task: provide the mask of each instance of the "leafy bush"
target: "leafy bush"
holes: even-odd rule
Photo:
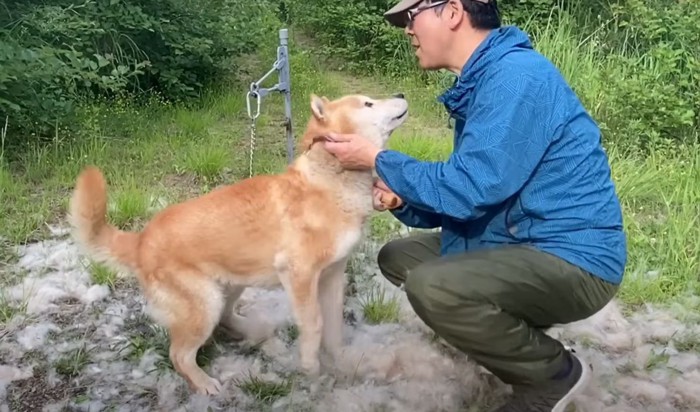
[[[697,23],[700,19],[700,3],[692,1],[663,2],[655,0],[624,0],[612,6],[610,11],[613,21],[612,29],[605,34],[604,41],[610,62],[605,81],[609,86],[610,107],[606,116],[614,119],[645,148],[660,142],[665,143],[682,140],[698,140],[697,130],[700,125],[700,32],[697,28]]]
[[[371,0],[352,2],[341,0],[317,1],[287,0],[282,2],[290,20],[293,24],[307,29],[321,46],[320,53],[336,57],[346,68],[367,73],[380,70],[385,74],[402,74],[408,68],[410,63],[405,57],[408,53],[401,53],[402,50],[408,52],[409,48],[403,33],[385,24],[382,13],[394,4],[396,0]],[[403,60],[397,62],[396,57]]]
[[[181,100],[198,96],[206,86],[227,78],[235,69],[235,58],[255,50],[257,38],[270,26],[268,2],[242,2],[235,0],[169,0],[156,2],[148,0],[87,0],[80,4],[67,0],[6,0],[0,22],[0,115],[9,117],[16,137],[19,133],[49,135],[58,124],[70,123],[76,104],[85,98],[110,97],[126,94],[141,96],[144,91],[155,93],[168,100]]]

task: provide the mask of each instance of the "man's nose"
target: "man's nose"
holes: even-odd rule
[[[404,99],[404,94],[402,93],[396,93],[391,97],[402,99]]]

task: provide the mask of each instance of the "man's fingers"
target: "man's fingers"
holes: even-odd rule
[[[331,141],[325,141],[324,144],[325,149],[329,152],[335,155],[340,148],[342,144],[342,143],[335,142]]]

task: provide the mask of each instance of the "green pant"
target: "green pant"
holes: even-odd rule
[[[499,248],[477,251],[441,258],[439,254],[440,241],[439,233],[424,233],[389,242],[379,251],[378,264],[384,276],[398,287],[404,282],[408,299],[418,316],[437,334],[508,384],[529,384],[545,381],[557,373],[565,362],[565,349],[560,342],[546,335],[542,330],[557,324],[563,324],[589,317],[606,305],[616,293],[618,287],[602,280],[554,256],[527,246],[504,246]]]

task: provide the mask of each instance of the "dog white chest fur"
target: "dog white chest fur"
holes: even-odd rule
[[[353,250],[360,241],[362,234],[361,228],[353,228],[342,233],[336,240],[335,252],[331,261],[335,263],[344,259],[348,258]]]

